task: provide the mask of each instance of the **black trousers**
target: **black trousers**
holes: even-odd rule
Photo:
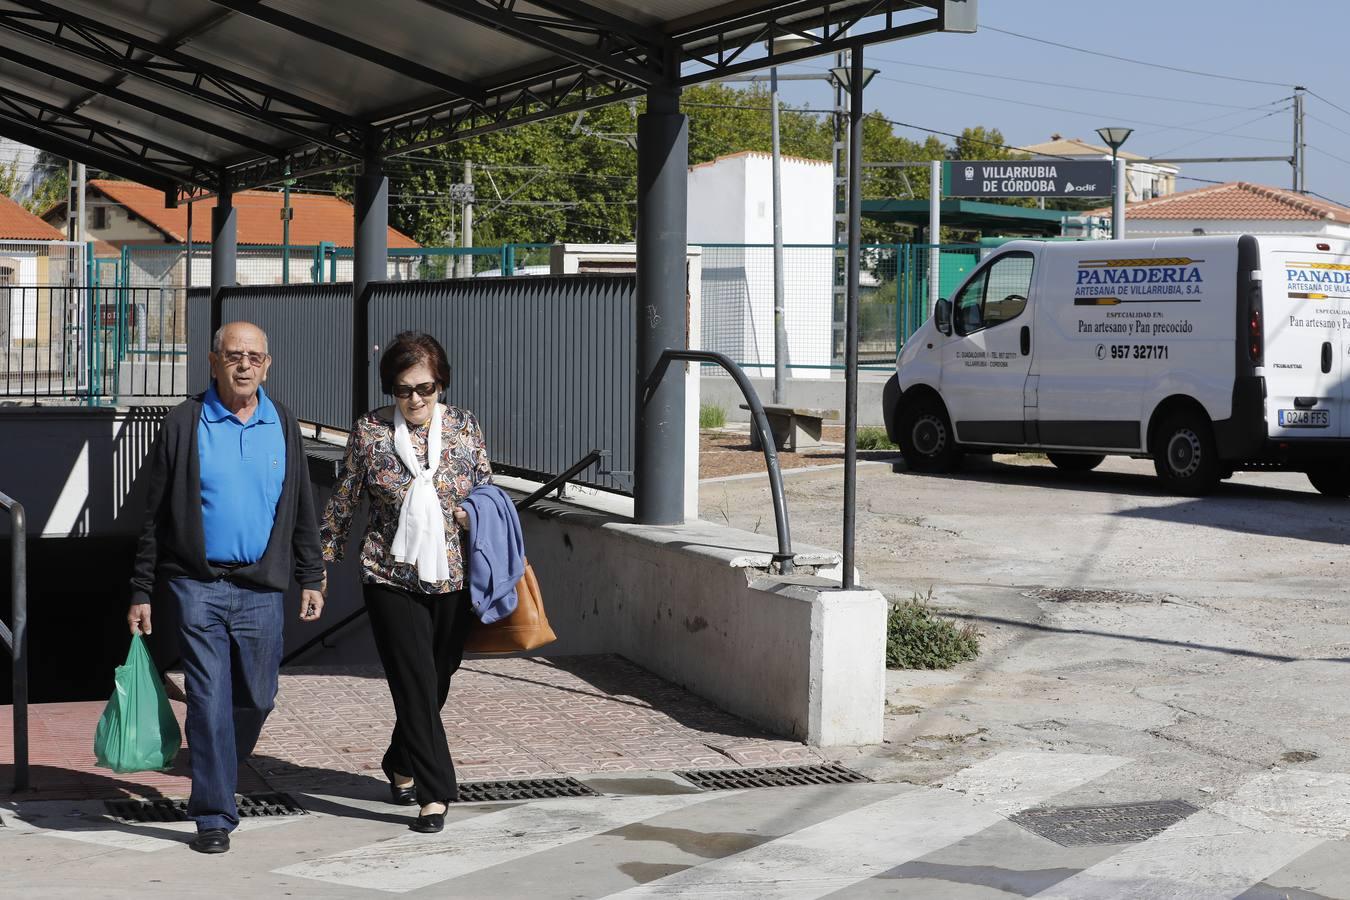
[[[473,615],[467,589],[444,594],[422,594],[384,584],[366,583],[362,587],[377,649],[386,674],[397,719],[383,762],[384,770],[415,778],[417,802],[424,805],[457,798],[457,782],[440,713],[448,695],[451,676],[459,668]]]

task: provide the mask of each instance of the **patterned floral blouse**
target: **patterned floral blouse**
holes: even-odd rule
[[[444,593],[465,587],[463,538],[453,518],[453,511],[476,486],[491,482],[492,472],[480,425],[472,412],[446,405],[442,418],[442,454],[435,480],[446,522],[449,581],[433,584],[420,581],[415,564],[394,562],[389,550],[398,528],[399,513],[413,478],[397,456],[394,447],[393,407],[382,407],[356,420],[351,431],[342,472],[322,517],[320,538],[325,561],[342,560],[350,526],[364,490],[369,496],[369,515],[360,553],[363,581],[387,584],[422,593]],[[409,434],[420,463],[426,463],[428,425],[409,426]]]

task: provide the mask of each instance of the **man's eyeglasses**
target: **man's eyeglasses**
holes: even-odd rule
[[[398,384],[393,386],[391,393],[396,397],[400,399],[407,399],[411,397],[414,392],[421,397],[426,398],[433,396],[437,391],[437,383],[433,381],[414,385]]]
[[[251,351],[247,352],[241,351],[227,351],[220,354],[220,356],[228,365],[237,365],[242,361],[246,361],[252,367],[260,367],[269,358],[268,354]]]

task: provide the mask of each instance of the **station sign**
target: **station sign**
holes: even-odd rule
[[[1108,160],[999,160],[995,161],[955,160],[944,163],[944,197],[1108,197],[1112,195],[1112,163]]]

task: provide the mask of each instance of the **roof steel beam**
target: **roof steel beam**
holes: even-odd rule
[[[12,118],[6,111],[0,109],[0,135],[64,158],[80,161],[116,175],[168,192],[173,190],[183,177],[180,173],[164,171],[155,166],[147,166],[117,154],[92,148],[86,144]]]
[[[228,10],[217,10],[211,15],[170,36],[167,40],[156,44],[159,51],[176,50],[191,40],[233,16],[233,12]],[[73,101],[65,107],[68,112],[77,112],[99,96],[94,93],[86,93],[84,96]],[[125,73],[119,73],[105,83],[110,87],[117,87],[124,83],[130,76]]]
[[[617,53],[609,47],[614,43],[614,35],[606,29],[597,28],[598,42],[594,45],[585,44],[551,29],[548,25],[555,24],[559,27],[577,25],[577,19],[554,23],[539,16],[525,16],[514,11],[515,0],[420,0],[425,4],[459,18],[502,33],[534,46],[549,50],[575,63],[591,67],[636,86],[646,87],[666,81],[667,75],[662,70],[665,42],[653,48],[640,48],[640,54],[634,54],[632,47],[621,47]],[[631,55],[646,55],[646,62],[634,62]]]
[[[149,100],[116,87],[108,87],[95,79],[76,74],[61,66],[18,52],[0,42],[0,59],[4,59],[54,78],[110,98],[215,136],[258,153],[275,157],[282,157],[286,151],[241,134],[237,130],[201,119],[174,108]]]
[[[210,0],[216,4],[311,40],[384,67],[399,74],[437,88],[455,96],[481,102],[486,98],[480,87],[390,52],[318,25],[312,21],[293,16],[267,6],[259,0]]]
[[[362,123],[298,97],[171,50],[158,49],[150,42],[97,21],[63,11],[42,0],[11,0],[35,11],[34,14],[0,8],[0,28],[25,36],[78,57],[183,94],[201,102],[276,128],[308,141],[337,148],[343,147],[330,133],[339,126],[356,131]],[[115,83],[99,83],[98,92],[112,97],[108,90],[121,90]],[[312,108],[299,113],[278,109],[278,102],[300,109],[307,106]],[[306,126],[315,123],[328,127],[327,134]],[[135,51],[150,52],[151,58],[138,58]]]
[[[119,127],[106,124],[79,113],[72,113],[52,104],[36,99],[21,91],[0,84],[0,111],[32,127],[46,130],[73,140],[82,140],[91,146],[128,156],[148,164],[185,167],[189,174],[193,168],[208,168],[209,163],[186,152],[159,141],[147,139]]]

